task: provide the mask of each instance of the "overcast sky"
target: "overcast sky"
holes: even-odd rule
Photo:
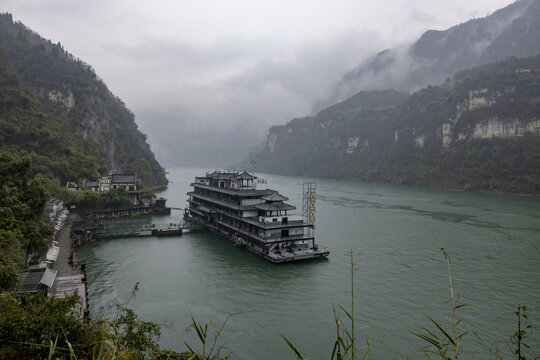
[[[113,92],[133,110],[142,129],[151,133],[153,125],[161,129],[170,121],[182,123],[187,132],[245,127],[248,131],[265,133],[270,124],[281,124],[294,117],[304,116],[312,112],[315,104],[325,98],[342,75],[366,58],[382,50],[415,40],[427,29],[444,29],[475,17],[483,17],[513,2],[509,0],[382,0],[378,1],[344,0],[301,0],[291,1],[269,0],[237,0],[217,1],[203,0],[153,1],[127,0],[0,0],[0,11],[12,13],[15,18],[51,41],[61,43],[66,50],[92,66]]]

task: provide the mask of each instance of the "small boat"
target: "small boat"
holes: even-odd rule
[[[152,230],[152,235],[159,236],[171,236],[182,235],[182,229],[180,228],[176,228],[178,229],[165,229],[161,230],[157,229]]]

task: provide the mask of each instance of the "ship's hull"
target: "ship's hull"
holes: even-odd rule
[[[254,245],[248,241],[239,241],[239,238],[232,233],[212,225],[197,217],[197,221],[205,223],[208,230],[217,235],[232,242],[236,245],[273,263],[278,263],[295,262],[305,260],[328,258],[329,252],[325,247],[321,250],[279,251],[279,253],[273,252],[266,252],[261,248]]]

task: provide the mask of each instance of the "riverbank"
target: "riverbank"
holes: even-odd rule
[[[74,254],[74,250],[72,226],[74,221],[80,221],[80,216],[77,214],[70,213],[63,227],[57,232],[56,237],[57,245],[59,249],[58,257],[51,267],[52,269],[57,271],[56,278],[50,290],[50,292],[54,298],[63,298],[77,292],[81,299],[82,304],[80,310],[82,317],[89,314],[88,291],[86,277],[86,268],[85,264],[81,264],[73,263]]]

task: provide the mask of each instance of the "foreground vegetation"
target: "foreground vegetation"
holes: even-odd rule
[[[85,319],[78,317],[73,310],[79,303],[79,297],[75,295],[62,299],[49,298],[42,293],[19,296],[3,292],[0,296],[0,358],[5,359],[94,359],[98,360],[129,359],[161,359],[182,360],[189,359],[191,355],[187,353],[182,354],[159,348],[160,328],[157,324],[140,320],[131,308],[125,306],[117,306],[113,319],[103,319],[99,318]]]

